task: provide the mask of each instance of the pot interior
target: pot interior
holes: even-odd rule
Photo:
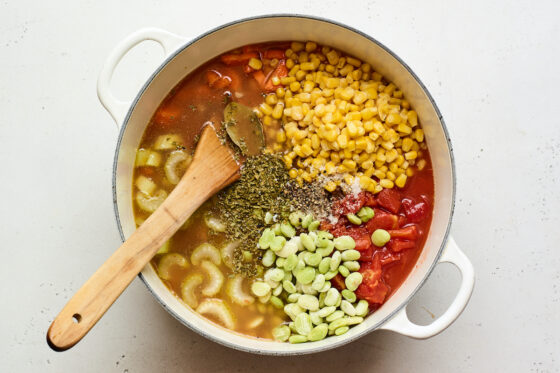
[[[318,342],[299,344],[291,344],[259,340],[232,332],[214,324],[189,309],[172,294],[160,280],[151,265],[146,266],[140,276],[154,295],[166,309],[185,325],[211,339],[237,349],[266,354],[296,354],[316,352],[346,343],[380,326],[407,303],[432,270],[443,249],[451,220],[454,198],[454,172],[450,144],[439,112],[425,88],[407,66],[383,46],[369,37],[346,27],[329,21],[297,16],[272,16],[245,20],[224,26],[208,33],[181,48],[160,66],[140,92],[133,103],[121,130],[116,154],[113,184],[117,219],[123,240],[135,230],[132,205],[132,176],[136,150],[150,118],[170,90],[188,74],[202,64],[226,51],[249,44],[273,41],[298,40],[311,40],[352,54],[367,62],[401,89],[417,113],[425,132],[425,137],[431,155],[434,173],[435,195],[434,213],[431,228],[425,245],[416,265],[404,283],[381,308],[367,318],[363,323],[352,328],[344,336],[333,336]]]

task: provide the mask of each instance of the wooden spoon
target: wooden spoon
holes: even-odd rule
[[[159,249],[209,197],[239,178],[240,165],[235,159],[229,148],[221,142],[212,126],[206,125],[203,130],[192,161],[183,177],[161,206],[122,244],[76,293],[65,306],[52,323],[47,333],[47,341],[50,347],[57,351],[64,351],[75,345],[96,323],[136,276],[149,262]]]

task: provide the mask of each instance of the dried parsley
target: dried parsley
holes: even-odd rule
[[[241,273],[248,277],[256,276],[258,269],[258,262],[262,254],[257,248],[257,242],[261,231],[264,227],[264,216],[267,211],[281,214],[280,208],[285,210],[286,206],[278,206],[279,196],[286,186],[289,177],[281,159],[268,153],[247,158],[241,172],[241,179],[218,194],[218,206],[221,216],[227,227],[226,233],[230,239],[240,240],[241,244],[234,253],[234,269],[236,273]],[[248,252],[252,254],[250,262],[248,259]]]

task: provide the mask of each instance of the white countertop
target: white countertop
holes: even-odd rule
[[[0,2],[0,122],[1,196],[0,235],[3,239],[0,267],[1,372],[69,372],[278,371],[301,372],[321,371],[462,372],[560,372],[560,107],[558,101],[560,43],[559,3],[554,1],[526,1],[506,2],[490,1],[449,2],[441,1],[380,2],[336,1],[254,1],[248,2],[124,1],[41,2],[28,0]],[[349,24],[379,39],[407,62],[431,91],[444,115],[453,143],[458,175],[458,193],[452,234],[474,265],[478,280],[470,303],[459,319],[443,334],[421,342],[389,332],[376,332],[340,349],[312,356],[278,358],[249,355],[220,346],[184,328],[158,304],[138,278],[83,341],[66,353],[51,352],[44,339],[50,322],[66,301],[120,243],[112,207],[111,173],[117,128],[96,99],[96,79],[105,57],[122,38],[141,27],[154,26],[187,36],[195,36],[210,28],[243,17],[274,12],[314,14]],[[417,322],[430,322],[430,313],[442,314],[458,288],[459,275],[453,268],[440,266],[411,304],[408,312]],[[156,44],[145,43],[132,52],[115,73],[115,88],[124,98],[131,97],[162,56]]]

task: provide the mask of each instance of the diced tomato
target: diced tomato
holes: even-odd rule
[[[393,252],[397,252],[397,253],[404,250],[414,248],[416,245],[416,241],[403,240],[397,239],[392,239],[387,243],[387,247],[393,251]]]
[[[287,68],[284,60],[280,60],[278,64],[271,74],[270,73],[265,84],[264,88],[266,91],[271,92],[275,90],[279,87],[282,85],[276,85],[272,82],[272,78],[276,77],[280,78],[285,77],[288,75],[288,70]]]
[[[366,264],[362,264],[360,271],[363,277],[362,283],[355,292],[358,298],[367,300],[371,304],[382,304],[384,301],[390,289],[384,282],[382,278],[382,272],[380,259],[380,255],[376,254],[371,262]]]
[[[410,222],[419,222],[423,220],[429,213],[429,207],[427,201],[422,201],[416,202],[409,198],[403,198],[402,203],[403,209],[406,216]]]
[[[354,194],[348,194],[343,198],[335,202],[332,207],[333,215],[338,216],[344,215],[352,213],[356,213],[363,207],[365,203],[368,198],[366,192],[362,192],[356,195]]]
[[[229,66],[242,65],[246,63],[252,58],[258,58],[259,56],[257,52],[245,52],[247,53],[236,54],[232,53],[228,54],[224,54],[220,56],[221,61],[225,64]]]
[[[364,205],[370,207],[376,207],[378,204],[374,194],[372,193],[366,192],[366,199]]]
[[[401,255],[397,253],[395,253],[391,251],[386,248],[383,248],[380,252],[381,256],[380,257],[380,262],[382,266],[385,266],[394,262],[401,260]]]
[[[281,60],[285,58],[285,54],[283,50],[275,49],[270,49],[263,52],[263,57],[267,59],[277,59]]]
[[[367,234],[360,237],[354,239],[356,244],[355,249],[356,250],[362,252],[367,250],[372,246],[372,242],[370,237],[369,234]]]
[[[339,274],[338,274],[333,278],[331,280],[332,286],[336,288],[337,290],[341,291],[345,289],[346,289],[345,280],[343,276]]]
[[[391,236],[391,238],[395,238],[409,240],[415,240],[417,239],[419,235],[419,231],[417,226],[415,225],[411,225],[406,227],[398,229],[388,230],[388,231]]]
[[[367,247],[368,248],[360,252],[360,257],[358,260],[358,261],[363,262],[371,262],[373,259],[374,254],[375,250],[373,245],[371,244]]]
[[[396,214],[399,211],[401,203],[400,200],[400,193],[393,189],[383,189],[377,196],[377,201],[379,205]]]
[[[394,229],[398,229],[398,216],[391,214],[380,209],[374,209],[374,217],[367,222],[366,227],[370,234],[377,229],[387,229],[385,230]]]

